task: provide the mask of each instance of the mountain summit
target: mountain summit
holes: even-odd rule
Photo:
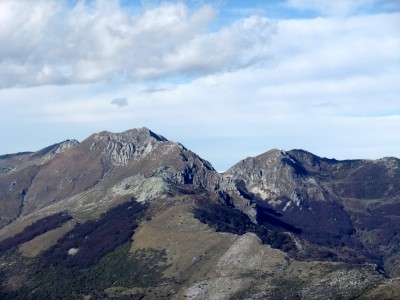
[[[0,296],[5,299],[80,299],[84,298],[181,299],[319,299],[323,298],[346,299],[395,299],[399,297],[400,255],[398,250],[400,226],[400,159],[384,158],[377,160],[338,160],[322,158],[303,150],[271,150],[258,156],[244,159],[222,174],[217,173],[211,164],[183,146],[145,128],[117,133],[104,131],[92,135],[80,143],[70,140],[50,146],[36,152],[25,152],[0,156]]]

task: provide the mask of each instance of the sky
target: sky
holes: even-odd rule
[[[217,1],[95,0],[0,0],[0,154],[34,151],[67,139],[83,140],[93,133],[105,130],[118,133],[133,128],[146,127],[170,140],[177,141],[211,162],[217,170],[224,171],[242,159],[260,154],[271,149],[304,149],[320,156],[339,159],[375,159],[388,156],[400,157],[400,0],[276,0],[254,1],[222,0]]]

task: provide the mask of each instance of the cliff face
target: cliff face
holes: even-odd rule
[[[80,143],[72,139],[38,151],[0,156],[0,295],[6,298],[25,298],[40,297],[65,298],[90,296],[108,298],[118,297],[196,299],[298,298],[303,299],[371,297],[394,299],[400,295],[396,279],[386,279],[400,275],[399,233],[400,228],[400,159],[390,158],[340,161],[319,157],[303,150],[272,150],[255,157],[244,159],[222,174],[218,174],[208,162],[178,143],[170,141],[146,128],[139,128],[120,133],[102,132],[94,134]]]

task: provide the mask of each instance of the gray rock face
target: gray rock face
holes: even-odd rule
[[[157,143],[167,142],[167,139],[154,133],[146,128],[141,128],[139,129],[134,129],[119,133],[102,132],[92,136],[92,143],[90,146],[90,150],[97,150],[102,149],[102,153],[105,157],[109,158],[112,165],[115,166],[126,166],[130,161],[135,159],[138,160],[150,153]]]
[[[304,203],[305,199],[312,198],[317,201],[321,201],[325,199],[320,186],[314,178],[307,176],[299,163],[293,160],[287,152],[282,150],[272,150],[256,157],[243,160],[235,165],[223,174],[222,188],[228,191],[235,192],[238,181],[243,181],[248,192],[256,195],[262,200],[267,202],[275,208],[280,208],[284,210],[289,209],[294,206],[301,207]]]
[[[57,153],[61,153],[78,145],[80,143],[77,140],[73,139],[71,140],[67,140],[63,142],[56,148],[54,152],[57,154]]]

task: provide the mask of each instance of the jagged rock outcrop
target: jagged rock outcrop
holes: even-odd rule
[[[300,163],[296,162],[286,151],[275,149],[253,158],[247,158],[239,162],[224,173],[221,185],[222,189],[229,191],[241,193],[237,185],[243,182],[248,192],[258,196],[259,199],[266,201],[275,208],[285,210],[290,208],[290,206],[295,206],[302,208],[308,198],[319,201],[325,200],[325,196],[318,183],[314,178],[308,176]]]
[[[109,159],[110,164],[113,166],[125,166],[132,160],[137,160],[142,158],[151,152],[157,143],[163,142],[167,142],[167,139],[154,133],[146,128],[140,128],[126,131],[122,133],[101,132],[90,137],[89,140],[91,141],[90,150],[95,151],[101,150],[104,157]]]

